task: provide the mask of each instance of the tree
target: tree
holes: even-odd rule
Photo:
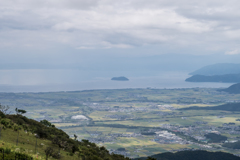
[[[72,153],[75,153],[76,151],[80,151],[79,150],[78,146],[74,145],[72,147]]]
[[[149,156],[147,160],[157,160],[157,159],[150,157]]]
[[[39,122],[48,127],[53,127],[54,129],[55,125],[52,125],[49,121],[45,120],[43,120]]]
[[[74,140],[77,140],[77,136],[78,137],[75,133],[74,135]]]
[[[5,106],[0,104],[0,111],[4,114],[6,115],[8,110],[9,110],[10,107],[9,106]]]
[[[15,108],[16,113],[18,116],[18,108]]]
[[[28,111],[24,110],[18,110],[18,112],[22,115],[26,113]]]
[[[15,109],[17,115],[21,114],[22,115],[26,113],[28,111],[24,110],[23,110],[16,108]]]
[[[46,158],[46,160],[48,160],[48,157],[53,153],[53,149],[51,147],[47,147],[45,150]]]

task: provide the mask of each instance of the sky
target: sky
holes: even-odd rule
[[[240,0],[234,0],[147,0],[122,0],[120,1],[108,0],[0,0],[0,69],[32,69],[41,68],[45,69],[52,68],[77,68],[83,70],[110,70],[149,69],[164,68],[164,66],[170,70],[175,69],[191,70],[207,65],[217,63],[239,63],[240,55]]]

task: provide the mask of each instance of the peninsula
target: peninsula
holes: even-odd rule
[[[225,75],[215,75],[211,76],[199,75],[194,75],[186,79],[185,81],[190,82],[215,82],[230,83],[240,83],[240,74],[229,74]]]

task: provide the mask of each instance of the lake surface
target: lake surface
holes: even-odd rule
[[[224,88],[229,87],[233,83],[197,83],[185,82],[185,79],[189,77],[188,72],[165,72],[133,71],[92,71],[70,70],[42,70],[0,70],[0,92],[39,92],[62,91],[92,90],[95,89],[113,89],[136,88],[146,88],[148,87],[161,89],[166,88],[166,89],[179,88],[192,88],[196,87],[207,88]],[[120,76],[124,76],[130,79],[128,81],[111,81],[111,77],[117,77]]]

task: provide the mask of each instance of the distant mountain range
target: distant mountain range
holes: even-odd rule
[[[207,66],[188,74],[193,75],[185,80],[185,81],[190,82],[214,82],[233,83],[240,83],[240,64],[224,63],[218,63],[220,64],[216,64]]]
[[[203,67],[193,72],[189,73],[191,75],[203,75],[207,76],[218,75],[235,74],[240,74],[240,64],[228,63],[217,63],[219,64],[210,65]]]
[[[194,75],[191,77],[186,79],[185,81],[190,82],[216,82],[231,83],[240,83],[240,74],[227,74],[225,75],[214,75],[210,76],[200,75]]]

